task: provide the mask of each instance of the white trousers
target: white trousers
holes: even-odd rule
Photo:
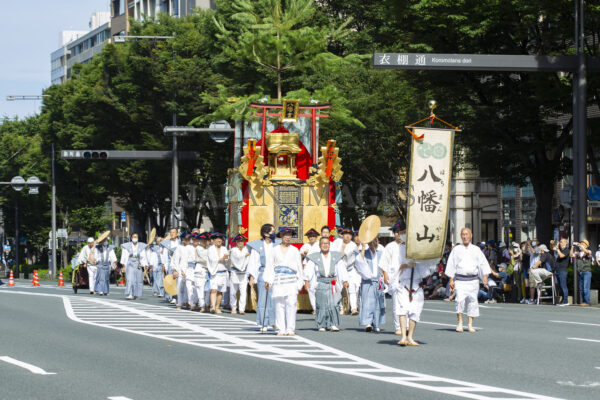
[[[206,279],[199,278],[195,278],[193,287],[194,293],[194,297],[200,307],[205,307],[210,301],[209,296],[208,299],[208,303],[206,302],[207,298],[205,294]]]
[[[185,283],[187,296],[188,298],[188,303],[192,306],[196,305],[199,301],[199,299],[197,293],[197,289],[194,280],[191,280],[186,278]]]
[[[409,291],[404,287],[394,292],[394,307],[393,307],[395,323],[398,323],[397,330],[399,329],[399,316],[405,316],[410,320],[418,322],[420,321],[420,317],[424,304],[424,294],[422,288],[419,288],[415,293],[414,291],[412,301],[410,301]]]
[[[186,285],[187,279],[179,275],[176,281],[177,285],[177,306],[183,306],[186,302],[187,304],[187,287]]]
[[[314,311],[316,311],[316,289],[314,290],[311,288],[309,288],[308,293],[310,303],[313,310]]]
[[[237,307],[240,313],[245,312],[245,308],[247,299],[247,280],[245,279],[240,283],[235,283],[231,282],[229,291],[230,295],[230,299],[229,303],[231,307],[232,311],[236,310],[236,304],[237,300],[236,295],[239,289],[240,294],[239,299],[239,306]]]
[[[479,279],[467,281],[455,281],[455,286],[456,296],[455,300],[456,304],[456,313],[461,314],[465,312],[465,306],[467,316],[472,317],[478,317],[479,315],[478,297],[479,285]]]
[[[392,308],[394,323],[395,331],[400,331],[401,329],[399,319],[399,315],[397,311],[397,305],[400,301],[396,299],[399,295],[399,290],[395,290],[391,293],[392,295]]]
[[[349,272],[349,286],[347,290],[348,292],[349,301],[351,310],[353,311],[358,309],[358,295],[360,288],[361,282],[361,278],[356,269]]]
[[[97,271],[97,266],[92,266],[88,264],[87,266],[87,270],[89,279],[89,290],[91,291],[95,291],[95,283]]]
[[[287,334],[294,333],[295,329],[297,308],[297,294],[278,297],[273,297],[275,309],[275,315],[276,325],[279,330],[279,333]]]

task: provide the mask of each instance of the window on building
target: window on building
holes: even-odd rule
[[[506,185],[502,187],[502,197],[505,198],[515,198],[516,196],[516,187],[512,185]]]
[[[113,17],[121,15],[125,13],[125,0],[114,0],[112,1],[113,9]]]
[[[481,223],[481,236],[480,241],[484,241],[493,240],[497,241],[497,221],[495,220],[482,220]]]
[[[516,221],[516,203],[515,199],[502,199],[502,218],[503,226],[510,226],[515,225]]]

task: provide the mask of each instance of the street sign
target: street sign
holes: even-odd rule
[[[11,246],[9,245],[5,245],[3,246],[4,252],[9,253],[11,250]]]
[[[421,53],[374,53],[372,61],[375,69],[404,69],[427,70],[457,70],[490,71],[575,71],[577,67],[577,58],[573,56],[550,56],[528,55],[498,55],[476,54],[443,54]],[[597,59],[589,59],[589,69],[594,71],[597,67]]]
[[[68,233],[66,228],[61,228],[56,230],[56,237],[59,238],[68,238]]]
[[[589,187],[587,191],[588,199],[594,201],[600,201],[600,187],[598,186],[593,185]]]
[[[19,176],[16,176],[11,179],[11,184],[12,188],[16,191],[22,191],[25,185],[25,181],[23,177]]]
[[[595,208],[600,208],[600,201],[590,201],[589,199],[588,203],[588,207]]]
[[[40,179],[36,176],[32,176],[27,179],[27,183],[29,190],[29,194],[39,194],[39,187],[41,183]]]
[[[126,212],[121,212],[121,222],[126,222]]]

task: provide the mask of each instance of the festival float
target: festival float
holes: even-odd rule
[[[342,176],[341,161],[335,140],[328,140],[324,146],[319,146],[319,120],[328,117],[329,104],[318,104],[302,105],[296,100],[284,100],[282,104],[251,103],[252,115],[245,121],[236,121],[234,155],[234,168],[228,169],[226,221],[228,238],[242,232],[250,241],[261,239],[259,230],[264,223],[272,223],[277,231],[284,226],[294,230],[292,244],[300,249],[305,239],[304,233],[311,228],[318,230],[327,224],[335,235],[334,227],[339,225],[339,203],[341,199],[340,180]],[[312,310],[305,291],[299,295],[298,306],[299,310]],[[255,309],[255,296],[253,292],[248,298],[248,309]]]

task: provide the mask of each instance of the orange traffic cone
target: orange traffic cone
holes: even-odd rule
[[[65,286],[64,283],[62,270],[61,269],[59,276],[58,285],[56,286],[60,287],[64,287]]]
[[[118,282],[117,286],[121,285],[125,286],[126,285],[124,277],[123,276],[119,282]]]
[[[40,287],[38,274],[37,270],[34,270],[32,282],[32,287]]]
[[[10,275],[9,280],[8,287],[14,287],[16,286],[14,280],[13,272],[14,271],[10,270]]]

